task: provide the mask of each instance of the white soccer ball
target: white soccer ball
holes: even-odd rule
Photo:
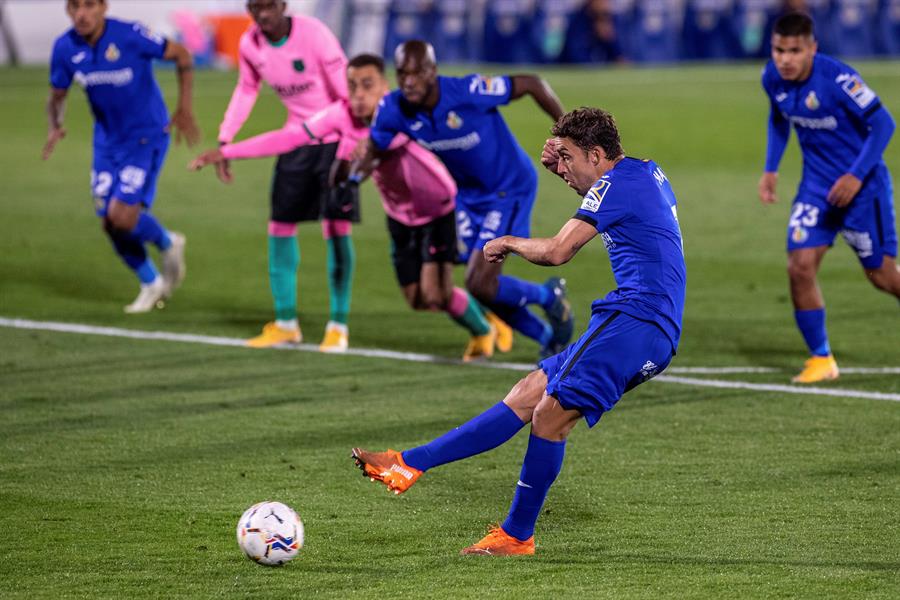
[[[271,501],[265,501],[252,506],[244,512],[237,525],[237,543],[246,556],[257,563],[269,566],[281,565],[296,557],[304,543],[304,526],[295,511],[283,503]]]

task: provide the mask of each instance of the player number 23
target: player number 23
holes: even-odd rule
[[[800,226],[807,227],[812,227],[816,225],[818,221],[819,211],[818,207],[808,204],[799,202],[794,204],[789,224],[790,227],[796,227]]]

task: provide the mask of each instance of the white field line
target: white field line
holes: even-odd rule
[[[663,382],[703,387],[710,387],[724,389],[739,389],[757,391],[807,395],[831,396],[845,398],[851,397],[865,399],[884,400],[900,402],[900,394],[831,388],[811,387],[776,384],[769,384],[710,379],[703,379],[664,374],[654,379]]]
[[[755,391],[895,401],[900,403],[900,394],[833,388],[807,387],[687,377],[678,374],[718,374],[769,373],[778,372],[777,369],[758,367],[672,367],[653,381],[701,387],[710,387],[724,389],[741,389]],[[0,317],[0,327],[30,330],[39,330],[136,339],[166,341],[234,347],[245,347],[244,339],[158,331],[145,331],[71,323],[37,321]],[[355,356],[381,358],[411,362],[459,365],[467,364],[473,366],[503,370],[528,371],[535,369],[535,364],[487,361],[464,363],[460,360],[419,353],[402,352],[378,349],[351,348],[345,354]],[[841,369],[846,373],[900,373],[900,367]],[[318,352],[318,347],[313,344],[284,345],[277,349],[310,352]]]

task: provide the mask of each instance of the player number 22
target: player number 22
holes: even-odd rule
[[[796,227],[800,226],[807,227],[812,227],[816,225],[818,221],[819,211],[818,207],[808,204],[799,202],[794,205],[791,217],[789,223],[789,227]]]

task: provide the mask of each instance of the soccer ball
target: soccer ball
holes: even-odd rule
[[[252,506],[244,512],[238,523],[236,532],[238,545],[246,556],[257,563],[269,566],[281,565],[296,557],[304,543],[304,526],[295,511],[283,503],[271,501],[265,501]]]

